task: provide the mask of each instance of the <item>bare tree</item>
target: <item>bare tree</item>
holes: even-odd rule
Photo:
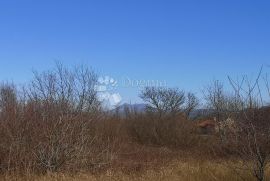
[[[101,104],[98,98],[95,88],[97,81],[97,76],[92,70],[88,68],[83,66],[77,67],[73,70],[68,69],[61,64],[57,63],[56,69],[52,71],[49,71],[41,73],[34,72],[34,79],[32,82],[28,91],[29,100],[36,101],[42,101],[43,103],[52,104],[60,108],[63,113],[68,111],[77,112],[77,113],[94,111],[99,109]]]
[[[226,97],[225,92],[223,87],[223,83],[219,82],[220,81],[215,80],[212,84],[208,86],[204,92],[205,99],[208,107],[209,109],[213,110],[214,114],[215,117],[217,122],[219,135],[222,142],[224,142],[225,138],[225,133],[222,129],[220,125],[224,120],[223,116],[226,111]]]
[[[169,88],[157,87],[146,87],[141,93],[140,97],[148,104],[147,106],[147,110],[152,113],[157,113],[161,117],[168,114],[172,115],[176,115],[178,113],[182,112],[184,108],[185,98],[185,92],[178,89]]]
[[[185,110],[186,116],[189,117],[192,111],[198,107],[199,105],[199,100],[193,93],[189,92],[186,97],[186,101]]]
[[[58,62],[54,70],[41,73],[34,72],[34,79],[31,83],[27,91],[28,98],[27,105],[33,105],[35,114],[39,120],[36,120],[37,128],[40,124],[44,127],[41,131],[40,137],[37,143],[37,147],[33,151],[41,168],[52,171],[57,171],[64,165],[81,155],[81,153],[87,154],[86,145],[88,149],[95,136],[91,133],[91,127],[93,119],[98,117],[95,113],[100,110],[100,104],[95,88],[97,81],[97,75],[89,68],[81,66],[71,70],[65,67]]]
[[[205,98],[207,102],[207,104],[209,108],[214,109],[218,117],[217,119],[219,119],[219,115],[223,112],[225,103],[225,94],[223,86],[223,83],[222,83],[217,80],[216,79],[213,83],[206,88],[206,91],[204,91]]]
[[[253,83],[244,76],[240,83],[229,78],[231,84],[235,91],[237,98],[241,100],[241,108],[239,112],[237,112],[237,132],[232,136],[230,140],[230,144],[237,146],[235,151],[239,156],[243,164],[242,168],[251,171],[255,178],[259,181],[265,181],[265,171],[270,162],[270,121],[269,123],[270,115],[270,110],[268,107],[264,107],[264,103],[262,95],[262,84],[260,84],[261,77],[262,73],[262,69],[261,69],[256,79]],[[269,90],[269,85],[267,80],[265,83],[266,90]]]

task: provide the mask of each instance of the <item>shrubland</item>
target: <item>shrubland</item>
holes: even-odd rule
[[[37,180],[109,180],[113,178],[117,180],[239,180],[265,180],[269,175],[269,161],[270,151],[269,136],[270,130],[269,117],[270,113],[269,108],[263,106],[262,98],[257,93],[262,89],[259,85],[260,74],[254,84],[250,83],[245,87],[229,79],[234,89],[232,94],[225,93],[221,84],[216,81],[206,89],[205,96],[208,108],[212,110],[207,119],[212,118],[216,121],[217,130],[215,134],[202,135],[198,132],[196,120],[191,120],[189,114],[199,106],[199,99],[192,93],[187,93],[176,88],[149,87],[144,89],[140,96],[147,105],[146,109],[142,112],[127,107],[123,113],[104,109],[96,91],[97,75],[93,70],[82,66],[71,69],[65,68],[62,64],[57,64],[55,69],[40,73],[34,72],[33,80],[29,84],[19,87],[11,83],[3,83],[0,87],[0,171],[3,179],[10,180],[14,179]],[[233,122],[233,128],[226,128],[226,121],[229,117]]]

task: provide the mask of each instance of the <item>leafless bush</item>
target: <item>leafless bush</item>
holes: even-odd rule
[[[193,147],[196,143],[197,139],[196,135],[194,135],[192,131],[193,129],[192,123],[188,121],[185,117],[180,115],[176,117],[165,117],[161,118],[157,115],[158,116],[150,116],[147,114],[138,114],[131,116],[126,120],[128,129],[128,133],[132,139],[139,143],[148,145],[165,146],[165,147],[180,148],[184,149]]]
[[[220,136],[221,143],[226,143],[228,135],[232,130],[227,128],[232,126],[227,125],[229,120],[234,123],[234,119],[240,114],[236,114],[243,108],[243,102],[241,98],[235,93],[237,92],[229,93],[225,91],[223,83],[219,81],[216,80],[211,84],[204,90],[204,94],[206,102],[207,108],[211,110],[212,111],[210,111],[216,122],[216,129],[217,127],[219,138]]]
[[[16,89],[14,85],[4,84],[0,89],[0,134],[2,138],[0,142],[0,150],[1,154],[0,163],[0,167],[2,171],[14,171],[18,170],[31,171],[58,171],[65,168],[74,168],[79,165],[82,167],[91,167],[88,165],[97,165],[106,156],[103,152],[109,153],[110,149],[107,148],[113,143],[106,142],[105,146],[96,146],[101,144],[101,140],[105,141],[105,136],[100,134],[101,107],[95,88],[97,76],[94,72],[85,67],[80,67],[73,70],[70,70],[58,63],[55,70],[42,73],[35,73],[34,79],[29,86],[21,90],[23,96],[19,97]],[[96,163],[89,163],[93,161],[94,159]]]
[[[196,109],[199,105],[199,100],[193,93],[189,92],[190,93],[187,93],[186,99],[186,103],[184,104],[186,104],[184,112],[185,112],[187,117],[190,117],[191,112]]]
[[[65,166],[76,159],[78,159],[82,156],[85,156],[86,152],[86,146],[93,141],[96,137],[91,136],[89,132],[88,125],[88,121],[66,117],[59,117],[59,119],[52,122],[52,124],[46,123],[40,131],[41,134],[39,138],[38,143],[33,152],[33,153],[37,160],[39,167],[45,170],[53,171],[57,171],[63,166]]]
[[[22,168],[28,169],[31,161],[27,162],[26,161],[29,157],[28,151],[31,144],[31,138],[28,131],[31,129],[28,123],[24,118],[24,105],[19,99],[18,92],[15,86],[11,84],[3,84],[0,89],[1,94],[0,95],[1,104],[0,119],[0,133],[1,137],[0,144],[0,150],[1,154],[0,163],[0,167],[1,171],[11,171]]]
[[[63,113],[71,113],[91,112],[95,111],[99,109],[101,104],[97,97],[97,93],[95,88],[97,81],[97,76],[92,70],[88,68],[83,66],[77,67],[72,70],[65,68],[62,64],[58,63],[55,70],[41,73],[34,72],[34,79],[31,83],[27,92],[30,101],[42,101],[44,105],[49,104],[49,106],[46,106],[52,108],[52,104],[59,107]]]
[[[199,102],[195,95],[191,93],[185,94],[185,92],[178,89],[167,88],[161,87],[146,87],[142,92],[140,96],[147,104],[146,111],[148,111],[144,114],[136,114],[136,112],[130,113],[132,114],[131,118],[128,122],[130,123],[129,128],[134,138],[141,143],[161,145],[162,146],[183,147],[192,146],[194,142],[196,136],[192,135],[192,131],[193,127],[187,118],[193,109],[194,110],[199,104]]]
[[[264,107],[264,103],[262,95],[262,85],[260,82],[262,72],[262,68],[256,80],[252,83],[244,76],[240,84],[230,78],[229,79],[234,89],[238,99],[240,99],[242,104],[237,114],[236,120],[237,124],[237,130],[231,135],[230,140],[230,144],[235,146],[235,151],[241,159],[243,166],[241,169],[246,169],[252,172],[255,178],[259,181],[265,180],[265,171],[267,166],[270,162],[270,124],[269,119],[270,111],[269,107]],[[266,89],[269,90],[268,84],[266,81]]]

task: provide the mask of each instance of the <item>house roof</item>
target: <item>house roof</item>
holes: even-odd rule
[[[206,120],[204,121],[203,121],[197,124],[197,126],[202,128],[210,126],[214,126],[213,127],[216,125],[214,121],[212,120]]]

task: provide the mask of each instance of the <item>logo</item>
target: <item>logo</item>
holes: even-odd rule
[[[102,101],[105,105],[105,106],[112,107],[116,106],[120,104],[122,100],[122,98],[120,94],[116,92],[116,89],[118,85],[118,81],[113,78],[108,76],[103,76],[105,77],[99,77],[98,80],[97,84],[95,87],[96,91],[98,92],[98,96],[101,102]]]

